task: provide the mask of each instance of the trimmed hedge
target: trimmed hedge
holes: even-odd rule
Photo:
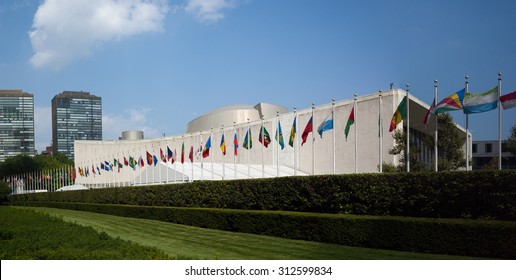
[[[18,202],[17,205],[53,207],[109,214],[114,215],[158,220],[214,229],[260,234],[289,238],[373,248],[430,253],[509,259],[516,259],[516,223],[508,221],[497,221],[454,219],[411,218],[403,217],[383,217],[274,211],[255,211],[243,210],[141,206],[99,204]]]
[[[133,205],[214,208],[253,210],[271,210],[328,213],[340,213],[364,215],[385,215],[445,218],[476,218],[510,220],[516,220],[516,171],[477,171],[467,172],[411,173],[333,175],[223,181],[199,181],[191,183],[138,187],[113,188],[78,191],[39,193],[10,196],[11,201],[70,202],[112,204],[128,204]]]

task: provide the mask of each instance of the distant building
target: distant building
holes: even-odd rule
[[[4,161],[6,158],[18,155],[26,155],[33,156],[35,152],[34,123],[34,99],[33,95],[19,90],[0,90],[0,161]]]
[[[102,140],[102,109],[101,98],[87,92],[65,91],[55,96],[52,100],[52,133],[53,153],[58,152],[66,154],[69,159],[74,159],[74,140]]]
[[[472,166],[473,170],[477,170],[484,169],[488,168],[493,165],[497,168],[498,166],[498,156],[499,152],[498,145],[498,140],[489,140],[487,141],[473,141],[472,148]],[[503,152],[503,146],[505,141],[502,141],[502,169],[516,169],[516,156],[508,152]]]

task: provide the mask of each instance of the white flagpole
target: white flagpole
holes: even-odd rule
[[[237,171],[236,158],[237,156],[235,151],[238,151],[238,147],[235,147],[234,138],[236,134],[236,122],[233,122],[234,126],[233,144],[234,151],[233,152],[233,161],[234,171],[234,179],[237,179]],[[238,138],[237,136],[237,140],[238,142]]]
[[[379,138],[379,172],[382,173],[383,171],[383,149],[382,144],[383,140],[382,117],[382,93],[380,89],[379,92]]]
[[[335,123],[334,112],[335,98],[332,98],[332,117],[333,127],[332,132],[333,158],[333,174],[336,174],[336,149],[335,136],[336,127]]]
[[[294,173],[295,177],[297,175],[298,165],[298,148],[299,144],[298,141],[299,135],[295,135],[298,134],[297,115],[296,105],[295,107],[294,105],[294,116],[295,124],[294,131],[295,129],[294,142]]]
[[[357,116],[357,95],[355,92],[354,96],[353,115],[354,120],[355,144],[355,173],[358,173],[358,162],[357,151],[358,143],[357,128],[357,124],[358,124],[356,116]]]
[[[315,175],[315,134],[314,132],[315,122],[313,118],[314,114],[314,111],[315,107],[313,102],[312,104],[312,141],[312,175]]]
[[[184,177],[185,177],[184,162],[184,141],[183,137],[185,136],[181,136],[182,144],[181,150],[182,154],[181,156],[183,160],[182,163],[182,180],[183,184],[185,182]]]
[[[407,132],[406,153],[406,158],[407,172],[410,172],[410,114],[409,107],[410,109],[409,102],[410,104],[409,91],[409,84],[406,84],[406,104],[407,124]]]
[[[434,160],[435,164],[434,169],[437,173],[438,169],[438,116],[435,112],[435,105],[437,104],[438,100],[438,81],[434,79],[434,106],[433,110],[434,110],[435,123],[435,127],[434,140],[435,138],[434,145]]]
[[[214,151],[211,151],[211,155],[209,155],[211,164],[211,179],[214,180],[214,168],[213,163]],[[211,137],[213,137],[213,128],[211,128],[210,133],[210,149],[212,149],[212,148],[211,145],[212,147],[211,141],[212,143]],[[215,141],[214,143],[216,143]]]
[[[264,118],[262,115],[261,126],[261,130],[262,142],[261,153],[262,171],[262,178],[266,177],[265,176],[264,165],[264,149],[265,143],[264,126]]]
[[[248,148],[247,146],[248,162],[248,178],[251,178],[250,171],[250,157],[251,139],[250,126],[249,121],[249,117],[247,120],[248,125],[247,128],[247,141]]]
[[[501,101],[500,101],[502,82],[502,74],[498,72],[498,101],[497,99],[498,105],[498,147],[499,153],[498,160],[499,158],[498,165],[498,169],[502,171],[502,150],[501,131],[502,122],[501,109]]]
[[[277,172],[277,177],[280,177],[279,158],[280,142],[279,127],[279,111],[276,111],[276,143],[277,141],[276,150],[276,154]]]
[[[225,180],[225,156],[227,155],[223,154],[222,157],[223,171],[222,180]],[[222,137],[224,137],[224,143],[226,151],[227,154],[227,146],[225,141],[224,126],[223,124],[222,127]]]
[[[168,140],[165,141],[167,142],[165,142],[167,150],[164,153],[165,160],[166,174],[166,182],[168,185],[169,181],[169,168],[168,163],[169,165],[168,152],[169,147],[168,143]]]
[[[469,171],[469,144],[468,146],[469,138],[469,114],[466,114],[466,171]],[[465,95],[467,95],[469,90],[469,77],[467,76],[465,76]]]
[[[201,180],[204,180],[203,163],[204,163],[202,152],[204,148],[203,145],[202,129],[200,132],[200,136],[201,152],[200,160],[201,162],[200,166],[201,168]]]

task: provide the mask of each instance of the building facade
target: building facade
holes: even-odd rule
[[[25,155],[34,156],[35,152],[34,121],[34,99],[33,95],[19,90],[0,90],[0,161],[3,161],[9,157],[20,155]]]
[[[269,104],[269,114],[261,114],[257,108],[250,105],[227,106],[207,113],[189,123],[186,134],[153,139],[116,141],[75,141],[75,166],[82,169],[84,176],[78,176],[76,182],[89,187],[103,187],[169,183],[202,180],[218,180],[312,175],[379,172],[380,162],[398,165],[400,157],[389,153],[396,143],[389,130],[392,115],[406,94],[405,90],[393,89],[389,91],[362,96],[355,99],[350,99],[290,112],[278,112],[283,107]],[[422,142],[423,135],[433,135],[435,127],[431,119],[427,126],[421,122],[430,106],[410,95],[410,120],[411,141],[420,147],[420,160],[427,163],[430,169],[433,164],[434,156],[431,149]],[[318,133],[318,127],[333,115],[333,129]],[[355,109],[355,120],[346,139],[345,129],[353,105]],[[303,134],[312,119],[312,131],[307,133],[305,142]],[[457,125],[457,132],[466,139],[466,131]],[[283,141],[275,140],[280,129]],[[397,128],[402,130],[406,124],[402,121]],[[259,138],[267,139],[267,146],[263,145]],[[294,129],[292,145],[288,141]],[[209,147],[209,153],[204,153]]]
[[[74,140],[102,140],[102,105],[101,98],[87,92],[65,91],[57,95],[52,100],[52,136],[53,152],[58,152],[66,154],[68,158],[74,159]]]
[[[498,169],[498,164],[499,146],[498,140],[489,140],[485,141],[473,141],[472,148],[472,166],[473,170],[490,169]],[[504,152],[503,146],[505,141],[502,141],[502,169],[516,169],[516,156],[508,152]]]

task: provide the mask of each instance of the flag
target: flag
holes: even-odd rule
[[[167,160],[167,159],[164,154],[162,148],[160,148],[160,159],[164,162],[168,161]]]
[[[110,168],[111,164],[107,161],[105,161],[105,169],[106,171],[110,171],[113,169]]]
[[[294,144],[295,135],[297,131],[296,132],[296,127],[297,127],[296,123],[297,115],[294,119],[290,134],[289,140],[289,144],[292,148]]]
[[[189,154],[189,158],[192,163],[193,163],[193,146],[191,146],[190,153]]]
[[[127,166],[129,165],[129,163],[126,157],[124,155],[124,165]]]
[[[209,154],[211,146],[211,135],[206,142],[205,145],[204,149],[202,150],[202,154],[203,158],[205,158],[209,156]]]
[[[135,170],[136,163],[133,157],[130,156],[129,159],[129,166]]]
[[[175,148],[172,156],[171,161],[172,165],[176,160],[176,158],[177,152]]]
[[[326,118],[319,126],[317,130],[321,138],[322,138],[322,133],[325,131],[333,129],[333,112],[331,112]]]
[[[261,143],[267,148],[271,141],[270,136],[268,132],[264,126],[262,125],[260,130],[259,137],[259,142]]]
[[[167,159],[170,160],[173,158],[174,154],[171,149],[167,146]],[[173,161],[172,162],[173,164]]]
[[[233,140],[234,146],[234,155],[237,156],[238,154],[238,140],[236,132],[235,131],[234,138],[234,142]]]
[[[226,156],[226,149],[225,138],[224,134],[222,134],[220,146],[221,150],[224,156],[225,154]]]
[[[353,125],[355,121],[354,110],[354,106],[353,106],[347,121],[345,129],[345,134],[346,142],[348,137],[351,125]]]
[[[300,145],[303,145],[306,141],[309,133],[313,132],[313,115],[309,120],[302,134],[302,144]]]
[[[245,135],[243,147],[246,149],[251,149],[252,147],[252,137],[250,128],[249,128]]]
[[[138,163],[142,168],[144,165],[144,161],[142,157],[143,156],[140,156],[138,162]]]
[[[101,175],[101,173],[99,167],[97,166],[96,168],[99,175]],[[73,179],[75,179],[75,174],[73,175]],[[75,172],[75,170],[73,171]]]
[[[513,92],[502,96],[501,95],[500,99],[502,106],[504,109],[504,110],[516,107],[516,91]]]
[[[182,144],[181,162],[183,165],[184,162],[184,152],[185,154],[184,141]]]
[[[158,160],[156,156],[157,155],[153,155],[153,164],[155,167],[158,162]]]
[[[92,173],[96,174],[95,169],[93,163],[92,165],[92,169],[91,167]]]
[[[498,108],[498,86],[497,86],[489,90],[481,93],[469,93],[465,94],[463,102],[463,110],[465,114],[480,113],[492,110]]]
[[[275,138],[278,142],[281,147],[282,151],[284,148],[284,142],[283,138],[281,125],[279,119],[278,121],[278,127],[277,129]]]
[[[147,159],[147,163],[148,165],[152,165],[153,161],[153,158],[151,154],[147,151],[146,153]]]
[[[448,111],[458,110],[463,109],[462,103],[464,98],[465,89],[456,92],[447,97],[442,100],[436,105],[434,110],[434,114],[442,113]]]
[[[434,99],[431,105],[426,113],[424,117],[423,122],[426,125],[427,124],[430,114],[433,113],[433,112],[435,108],[435,103],[436,101],[434,96]]]
[[[390,126],[389,131],[390,132],[391,132],[396,129],[396,127],[402,120],[406,118],[407,106],[406,98],[407,100],[406,96],[400,103],[397,108],[392,117]]]

